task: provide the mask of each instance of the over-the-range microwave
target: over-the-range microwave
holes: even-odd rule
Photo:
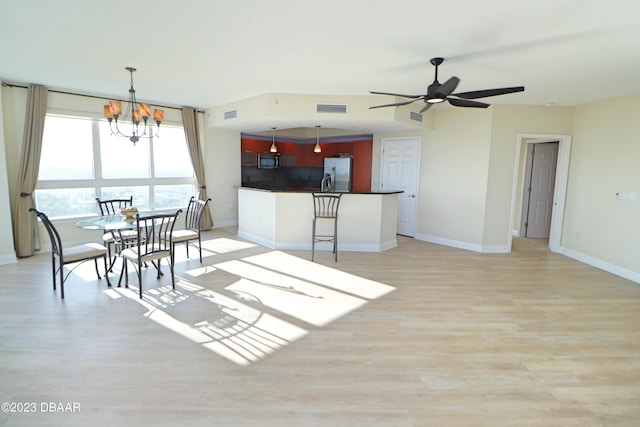
[[[262,153],[258,153],[258,168],[269,169],[279,168],[279,162],[280,158],[279,154],[275,153],[267,152]]]

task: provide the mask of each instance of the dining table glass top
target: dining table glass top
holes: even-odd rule
[[[77,227],[90,230],[96,230],[109,231],[135,229],[137,228],[136,219],[135,217],[126,217],[120,214],[114,214],[112,215],[107,215],[88,218],[81,220],[76,223]]]

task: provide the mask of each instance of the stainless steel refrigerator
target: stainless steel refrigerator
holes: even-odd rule
[[[352,189],[353,165],[353,159],[350,157],[329,157],[324,159],[324,176],[330,175],[331,191],[340,192],[350,192]]]

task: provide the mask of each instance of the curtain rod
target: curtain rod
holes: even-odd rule
[[[48,89],[49,92],[61,94],[79,96],[91,98],[96,99],[107,100],[107,101],[116,99],[124,102],[128,102],[128,100],[113,98],[108,98],[103,96],[84,94],[58,90],[52,89]],[[2,85],[3,87],[18,88],[28,89],[28,86],[17,84],[5,82],[3,80]],[[168,109],[181,110],[181,107],[170,106],[151,103],[154,107],[159,107]],[[204,110],[196,109],[196,112],[200,113],[204,113]]]

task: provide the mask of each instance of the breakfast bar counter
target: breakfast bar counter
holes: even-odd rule
[[[294,190],[269,190],[246,187],[238,187],[238,236],[273,249],[294,250],[311,250],[311,243],[313,204],[312,191]],[[381,192],[353,193],[342,193],[338,218],[338,251],[367,252],[381,252],[397,246],[396,232],[397,226],[397,196],[399,192]],[[331,244],[321,243],[316,244],[316,250],[331,250]]]

